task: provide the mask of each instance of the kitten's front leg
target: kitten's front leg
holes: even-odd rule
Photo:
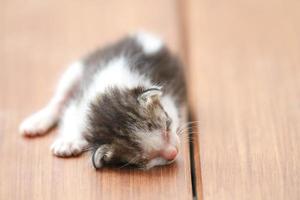
[[[63,111],[64,106],[67,104],[72,97],[72,95],[77,89],[81,79],[84,66],[79,62],[75,62],[77,63],[72,64],[63,75],[58,85],[58,87],[53,97],[47,106],[41,110],[25,119],[21,124],[19,130],[22,135],[33,136],[45,134],[52,127],[57,123]]]
[[[80,154],[84,151],[88,144],[86,140],[84,138],[83,134],[85,131],[86,126],[85,128],[84,116],[85,112],[83,111],[82,110],[81,106],[76,104],[77,103],[72,102],[66,110],[66,111],[62,119],[62,122],[59,128],[59,135],[52,145],[51,148],[53,154],[60,157],[65,157],[76,156]]]

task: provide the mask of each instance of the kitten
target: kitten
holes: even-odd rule
[[[51,149],[54,155],[62,157],[76,156],[89,148],[92,152],[92,162],[95,168],[100,168],[104,166],[116,166],[133,165],[139,168],[148,169],[155,166],[168,164],[174,161],[177,156],[179,148],[179,138],[177,134],[182,113],[180,109],[185,107],[186,99],[186,92],[184,76],[182,67],[178,59],[171,54],[160,39],[148,33],[139,33],[129,36],[103,49],[98,50],[79,61],[72,64],[62,76],[55,94],[46,107],[24,120],[20,126],[20,131],[22,135],[33,136],[45,134],[48,130],[59,122],[59,136],[52,145]]]

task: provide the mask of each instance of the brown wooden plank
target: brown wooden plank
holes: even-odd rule
[[[150,0],[112,1],[74,1],[70,0],[42,1],[29,0],[25,2],[14,0],[9,1],[1,0],[0,5],[0,92],[0,188],[0,199],[160,199],[192,199],[188,144],[184,142],[182,146],[181,156],[176,164],[147,171],[123,170],[113,170],[107,169],[96,172],[89,162],[88,155],[84,155],[78,158],[64,159],[57,158],[51,155],[49,147],[57,133],[52,133],[38,139],[24,139],[17,134],[18,124],[24,117],[45,105],[52,94],[55,84],[66,65],[94,48],[114,40],[128,32],[141,28],[155,32],[166,38],[168,45],[175,51],[180,51],[180,35],[178,29],[176,2],[171,0],[154,2]]]
[[[300,167],[300,64],[300,1],[266,0],[229,1],[189,0],[185,10],[187,29],[188,46],[191,107],[196,120],[199,120],[200,144],[200,151],[203,191],[203,199],[207,200],[236,199],[273,199],[299,199]]]

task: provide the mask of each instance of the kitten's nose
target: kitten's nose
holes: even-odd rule
[[[174,146],[168,146],[162,151],[161,155],[163,158],[169,161],[171,161],[175,159],[178,153],[178,149]]]

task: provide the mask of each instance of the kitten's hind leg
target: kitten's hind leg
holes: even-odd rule
[[[70,66],[64,74],[59,82],[57,89],[54,95],[46,107],[30,116],[24,120],[21,124],[19,128],[20,134],[30,136],[42,135],[46,133],[52,127],[57,123],[65,105],[70,99],[72,95],[78,88],[79,83],[81,79],[83,70],[83,66],[80,62],[76,62]]]
[[[80,154],[84,151],[88,144],[87,142],[84,138],[83,134],[85,130],[84,117],[84,113],[80,105],[76,105],[76,102],[71,102],[71,103],[66,110],[62,119],[62,123],[60,124],[59,131],[59,136],[54,142],[51,147],[51,150],[54,155],[61,157],[65,157],[76,156]]]

